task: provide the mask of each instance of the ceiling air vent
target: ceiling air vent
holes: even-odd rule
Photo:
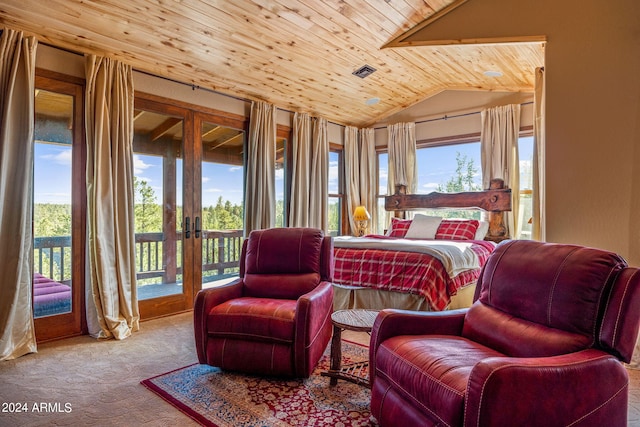
[[[352,74],[361,78],[365,78],[377,70],[376,69],[368,65],[364,65],[352,73]]]

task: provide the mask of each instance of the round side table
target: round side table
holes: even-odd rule
[[[369,360],[342,365],[341,334],[343,330],[347,330],[370,333],[372,329],[375,319],[379,312],[375,310],[357,309],[336,310],[331,316],[333,327],[333,333],[331,345],[330,366],[330,370],[321,374],[331,378],[330,385],[336,385],[338,379],[341,379],[363,385],[369,386],[368,364]]]

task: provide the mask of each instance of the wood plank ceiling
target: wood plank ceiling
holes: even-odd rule
[[[208,0],[104,0],[100,1],[38,0],[3,0],[0,6],[0,25],[35,34],[40,42],[82,53],[91,53],[112,57],[132,65],[135,69],[249,100],[264,100],[286,110],[305,112],[345,125],[367,126],[448,89],[523,92],[533,91],[535,67],[544,65],[543,43],[526,43],[380,48],[384,45],[450,5],[457,0]],[[378,71],[363,79],[351,74],[362,65],[369,65]],[[485,76],[484,71],[501,71],[502,77]],[[371,105],[366,101],[379,98],[379,103]]]

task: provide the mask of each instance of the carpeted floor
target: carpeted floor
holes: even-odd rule
[[[89,337],[77,337],[40,345],[38,353],[10,361],[0,362],[0,409],[0,426],[177,426],[196,426],[195,422],[142,385],[139,381],[197,362],[193,337],[192,314],[187,313],[141,323],[141,331],[122,341],[97,341]],[[640,427],[640,370],[630,370],[631,386],[628,420],[630,427]],[[353,341],[367,342],[369,335],[345,332],[344,337]],[[26,408],[28,412],[15,412],[19,408]]]

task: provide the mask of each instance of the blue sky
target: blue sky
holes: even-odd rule
[[[70,203],[71,175],[71,150],[68,145],[36,144],[34,153],[36,162],[34,195],[36,203],[57,203],[66,204]],[[428,193],[435,190],[437,184],[443,184],[455,173],[456,163],[455,159],[457,151],[473,160],[476,167],[480,172],[480,154],[479,143],[468,143],[418,150],[419,178],[418,193]],[[237,204],[241,203],[243,195],[243,168],[238,166],[204,163],[202,169],[203,206],[215,205],[219,197]],[[134,175],[144,180],[154,189],[160,204],[162,192],[162,157],[135,154],[134,159]],[[338,183],[338,169],[337,154],[330,154],[329,193],[337,193]],[[521,169],[526,169],[530,161],[532,153],[532,143],[524,143],[523,137],[520,146]],[[382,194],[386,193],[387,173],[386,154],[382,159],[380,183]],[[283,198],[284,171],[279,169],[276,173],[277,198]],[[181,186],[181,162],[179,162],[178,179],[178,201],[182,198]],[[480,183],[479,172],[476,181]]]
[[[36,143],[34,149],[34,160],[35,164],[34,177],[34,199],[36,203],[71,204],[71,155],[72,151],[70,145],[44,144]]]

